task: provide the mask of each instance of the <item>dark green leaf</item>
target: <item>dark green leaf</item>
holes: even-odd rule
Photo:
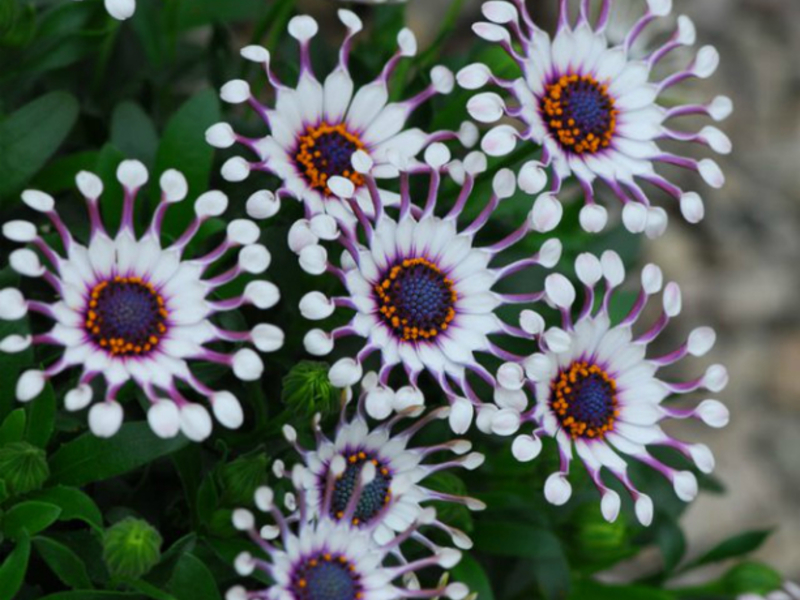
[[[160,175],[167,169],[176,169],[185,175],[189,186],[190,197],[197,197],[208,189],[213,159],[213,148],[207,144],[204,137],[206,129],[221,119],[219,102],[216,91],[210,89],[198,94],[186,102],[170,120],[165,129],[157,154],[155,171],[153,175],[153,197],[159,197],[156,192]],[[165,221],[164,231],[173,235],[183,230],[193,217],[193,206],[189,201],[173,205]]]
[[[64,584],[74,589],[89,589],[93,587],[86,570],[86,566],[81,558],[69,548],[61,543],[46,537],[36,537],[33,541],[36,550],[52,570]]]
[[[501,522],[484,522],[479,524],[473,537],[476,544],[482,551],[501,556],[511,556],[530,560],[532,569],[543,594],[548,598],[564,597],[569,588],[570,581],[568,563],[559,539],[549,530],[530,525]]]
[[[478,600],[494,600],[495,598],[489,577],[479,562],[469,554],[465,553],[457,566],[450,571],[454,580],[461,582],[467,585],[472,593],[477,593]]]
[[[22,441],[24,434],[26,422],[26,413],[24,408],[17,408],[10,413],[5,419],[0,427],[0,445],[8,443]]]
[[[0,566],[0,600],[14,600],[16,593],[20,589],[26,573],[30,552],[30,537],[26,534],[22,534],[15,547]]]
[[[117,106],[112,115],[111,130],[111,143],[123,153],[128,159],[138,159],[147,164],[152,164],[158,145],[158,135],[155,127],[151,119],[138,104],[131,102],[124,102]]]
[[[9,537],[13,539],[21,539],[26,535],[34,535],[48,527],[57,520],[62,510],[58,506],[44,502],[31,500],[22,502],[15,505],[4,515],[2,523],[2,531]]]
[[[721,543],[713,549],[687,565],[686,569],[693,568],[742,556],[755,551],[765,542],[772,532],[771,530],[756,530],[737,535],[730,538]]]
[[[7,197],[21,190],[28,181],[32,177],[41,169],[60,146],[74,125],[78,114],[78,104],[74,97],[64,92],[52,92],[33,101],[17,111],[0,123],[0,197]]]
[[[146,422],[136,422],[123,425],[120,431],[111,439],[101,439],[87,433],[61,447],[51,458],[51,481],[68,485],[80,486],[118,476],[133,470],[161,457],[169,455],[188,444],[188,440],[182,436],[168,440],[161,439],[154,435]]]
[[[40,598],[39,600],[140,600],[145,597],[138,593],[99,591],[72,591],[68,592],[60,592]]]
[[[686,542],[679,525],[676,520],[664,514],[664,518],[659,520],[655,529],[656,541],[663,555],[665,571],[670,572],[675,569],[684,557],[686,549]]]
[[[43,391],[30,405],[30,417],[28,420],[26,439],[29,443],[40,448],[46,448],[55,427],[56,405],[55,393],[51,384],[48,382]]]
[[[167,587],[179,600],[221,600],[221,596],[212,574],[202,561],[190,554],[184,554],[178,562]]]
[[[61,508],[60,521],[81,520],[99,530],[103,527],[102,514],[93,499],[79,489],[63,486],[55,486],[32,495],[34,499],[50,503]]]

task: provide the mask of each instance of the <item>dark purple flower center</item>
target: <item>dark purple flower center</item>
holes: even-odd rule
[[[595,154],[609,146],[616,130],[618,112],[615,108],[615,102],[608,92],[607,85],[602,84],[590,75],[566,75],[547,86],[541,102],[541,110],[547,126],[565,149],[580,154]]]
[[[454,288],[453,281],[446,276],[437,265],[423,258],[405,260],[388,270],[374,289],[378,300],[380,313],[386,323],[402,341],[415,341],[421,339],[432,339],[447,329],[456,316],[455,306],[458,296]]]
[[[166,331],[166,320],[168,316],[164,300],[152,284],[137,277],[117,277],[97,284],[90,293],[89,304],[85,314],[84,325],[91,338],[100,346],[112,354],[121,356],[146,354],[152,351],[159,343]]]
[[[362,488],[352,520],[354,525],[369,523],[381,512],[391,499],[391,494],[390,490],[392,479],[389,469],[383,465],[374,457],[362,451],[354,453],[347,457],[347,467],[343,474],[336,480],[331,505],[331,516],[338,520],[344,517],[348,505],[356,489],[363,466],[367,461],[372,462],[376,469],[376,475],[374,479]]]
[[[291,582],[291,590],[295,600],[359,600],[362,596],[359,576],[355,569],[344,556],[337,556],[329,554],[321,554],[305,561],[294,569]]]
[[[351,180],[357,188],[364,184],[363,176],[355,171],[352,166],[352,157],[355,152],[365,147],[358,135],[351,133],[343,123],[333,126],[324,122],[316,127],[308,127],[305,134],[300,137],[295,155],[295,160],[298,168],[310,186],[329,196],[331,192],[327,183],[333,176],[340,176]]]
[[[551,393],[550,404],[562,426],[573,438],[603,438],[613,427],[619,414],[616,381],[607,372],[597,365],[582,361],[575,361],[567,370],[562,370],[551,384]]]

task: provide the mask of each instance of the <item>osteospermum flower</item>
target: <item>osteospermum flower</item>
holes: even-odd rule
[[[458,81],[464,88],[477,89],[489,82],[502,88],[515,102],[508,107],[504,98],[494,92],[482,93],[469,100],[470,115],[483,122],[494,122],[504,116],[517,117],[524,125],[522,132],[507,124],[498,125],[485,136],[481,145],[488,154],[499,156],[512,152],[519,138],[544,146],[542,161],[553,169],[555,190],[560,189],[563,179],[573,175],[580,183],[586,201],[579,218],[585,231],[601,231],[607,222],[607,210],[595,201],[595,185],[603,181],[623,203],[623,222],[630,231],[655,237],[664,232],[668,216],[662,208],[654,207],[639,182],[650,183],[678,200],[684,219],[695,224],[704,216],[704,204],[697,192],[687,192],[656,171],[656,165],[667,164],[697,171],[710,187],[721,188],[725,179],[718,165],[711,159],[694,160],[660,148],[661,141],[698,142],[723,155],[731,151],[731,142],[717,127],[707,126],[696,132],[680,130],[667,122],[688,115],[708,115],[717,122],[726,118],[733,108],[729,98],[720,96],[707,105],[681,104],[663,106],[658,99],[676,85],[690,78],[709,78],[718,67],[719,55],[711,45],[701,48],[689,67],[653,82],[653,72],[665,56],[678,47],[694,44],[696,33],[690,18],[681,15],[676,32],[663,44],[642,58],[632,56],[631,48],[649,24],[671,12],[671,0],[647,0],[647,11],[619,45],[610,46],[606,34],[612,0],[602,0],[598,20],[591,22],[592,1],[582,0],[576,24],[571,23],[568,1],[561,0],[558,30],[553,38],[534,24],[522,0],[516,0],[514,5],[508,2],[488,1],[482,7],[488,21],[475,24],[474,31],[485,40],[501,44],[519,66],[523,76],[511,81],[494,76],[484,64],[474,64],[459,72]],[[512,44],[512,34],[520,44],[520,52]]]
[[[371,211],[370,196],[362,176],[353,169],[351,162],[353,154],[358,151],[366,152],[378,166],[376,173],[378,177],[397,177],[397,170],[387,161],[392,154],[410,159],[431,142],[459,137],[466,145],[477,142],[477,129],[469,122],[458,132],[441,131],[429,134],[416,128],[406,129],[406,121],[416,109],[437,94],[448,94],[454,87],[454,75],[446,68],[438,66],[431,70],[431,85],[407,101],[390,102],[388,82],[402,58],[415,56],[418,44],[411,30],[403,29],[398,36],[399,49],[374,81],[357,89],[347,67],[354,36],[363,28],[360,19],[350,10],[339,10],[339,17],[349,30],[341,49],[338,65],[321,84],[314,74],[309,53],[311,40],[318,32],[317,22],[309,16],[297,16],[289,22],[289,33],[300,42],[301,58],[299,80],[295,88],[284,85],[270,68],[270,53],[262,47],[250,46],[242,49],[242,56],[263,66],[268,79],[276,94],[275,108],[266,107],[252,95],[249,84],[241,80],[230,81],[221,90],[223,100],[233,103],[247,102],[268,125],[270,133],[265,138],[251,139],[235,134],[227,123],[216,124],[207,131],[207,140],[212,145],[223,149],[239,142],[254,152],[258,159],[251,163],[240,157],[232,158],[223,165],[222,175],[230,181],[240,181],[248,177],[252,170],[276,174],[283,182],[276,196],[263,192],[254,195],[247,203],[248,214],[254,218],[267,218],[278,210],[280,197],[289,195],[303,202],[308,218],[329,213],[339,219],[354,219],[349,204],[339,199],[328,184],[332,177],[346,177],[355,187],[355,198],[361,202],[363,211]],[[397,196],[383,191],[385,202],[391,202]]]
[[[136,8],[136,0],[104,0],[104,5],[108,13],[114,18],[120,20],[126,20],[134,15]]]
[[[274,491],[264,486],[256,492],[255,501],[260,511],[270,513],[274,522],[257,530],[255,515],[246,509],[234,510],[233,521],[235,528],[247,532],[256,546],[253,553],[243,552],[236,558],[235,566],[239,575],[248,576],[258,568],[274,583],[265,589],[251,592],[239,585],[227,591],[226,600],[377,600],[439,597],[460,600],[468,595],[469,589],[462,583],[441,584],[435,589],[421,588],[416,572],[432,567],[452,568],[460,561],[461,553],[456,549],[435,547],[430,555],[411,561],[397,560],[402,542],[417,536],[419,527],[435,520],[435,510],[427,508],[402,533],[383,543],[376,542],[374,532],[379,522],[360,528],[351,524],[360,497],[377,475],[377,469],[368,461],[354,482],[355,488],[343,519],[330,518],[328,511],[311,511],[306,503],[303,482],[311,476],[303,466],[296,465],[291,474],[296,493],[288,495],[286,499],[292,514],[287,516],[274,504]],[[324,502],[329,507],[334,501],[333,486],[329,486]]]
[[[415,421],[403,431],[393,431],[404,418],[418,417],[423,410],[418,390],[407,388],[399,390],[397,394],[409,406],[392,419],[370,430],[365,409],[366,391],[377,383],[377,374],[367,374],[362,385],[362,395],[354,416],[348,420],[347,404],[343,403],[340,422],[333,440],[328,439],[321,430],[318,417],[314,423],[317,447],[308,451],[298,444],[296,431],[290,426],[284,427],[284,434],[295,447],[311,475],[308,482],[307,500],[309,509],[326,513],[336,522],[344,518],[361,472],[368,462],[376,468],[374,479],[362,489],[350,522],[354,527],[371,529],[378,543],[389,542],[395,534],[406,530],[424,512],[423,502],[440,501],[461,503],[473,510],[482,510],[486,506],[477,499],[434,491],[421,485],[427,477],[444,470],[460,467],[474,470],[484,462],[483,454],[471,451],[472,445],[469,441],[456,439],[438,445],[410,447],[411,439],[430,422],[449,417],[450,407],[440,407]],[[465,533],[436,519],[432,525],[446,532],[458,547],[468,549],[473,545]],[[427,459],[440,452],[451,452],[457,455],[456,459],[435,463],[426,463]]]
[[[561,312],[564,325],[546,330],[542,317],[530,310],[522,314],[522,327],[538,338],[541,351],[531,356],[522,364],[508,363],[499,369],[498,380],[502,387],[495,399],[499,406],[492,419],[493,430],[500,435],[513,435],[523,424],[534,424],[534,433],[518,435],[511,449],[518,460],[533,460],[541,450],[541,436],[556,438],[561,459],[560,470],[549,477],[544,489],[547,500],[556,505],[565,504],[572,494],[567,477],[575,451],[602,495],[602,512],[609,521],[616,519],[620,509],[620,496],[604,484],[600,472],[605,466],[633,495],[637,515],[642,524],[650,524],[653,514],[652,500],[637,489],[628,475],[628,466],[621,453],[652,467],[669,479],[681,500],[690,501],[697,495],[697,480],[691,471],[677,471],[651,455],[648,446],[670,447],[686,455],[703,473],[713,471],[714,459],[707,445],[686,443],[667,434],[660,425],[667,420],[696,418],[713,427],[724,427],[728,421],[728,411],[718,400],[705,400],[694,408],[680,408],[664,403],[671,397],[704,389],[717,393],[727,385],[728,373],[720,364],[709,367],[701,378],[679,383],[662,380],[658,370],[676,363],[688,355],[703,356],[715,343],[715,332],[706,326],[694,330],[680,348],[661,356],[647,357],[648,346],[681,311],[680,287],[671,282],[663,288],[663,308],[656,322],[640,334],[633,331],[650,297],[662,291],[663,275],[656,265],[647,265],[642,272],[641,290],[632,311],[617,324],[612,324],[609,313],[613,292],[625,279],[624,267],[617,253],[606,251],[601,260],[590,254],[581,254],[576,261],[577,276],[585,287],[585,300],[576,320],[572,321],[576,290],[562,274],[550,275],[546,281],[547,300]],[[595,310],[595,286],[603,279],[606,287],[599,308]],[[536,404],[528,410],[526,388],[535,396]]]
[[[63,347],[61,355],[45,370],[28,370],[17,381],[17,400],[28,402],[40,394],[47,380],[75,366],[82,369],[78,386],[65,395],[66,409],[79,410],[91,404],[93,397],[92,382],[100,375],[106,382],[105,399],[91,407],[88,418],[91,431],[105,438],[117,432],[123,420],[123,409],[115,400],[123,384],[132,379],[152,402],[147,418],[155,434],[171,438],[180,431],[195,441],[209,436],[213,424],[206,408],[185,398],[177,383],[182,382],[209,401],[219,423],[234,429],[242,423],[242,409],[231,392],[212,390],[192,373],[188,360],[208,361],[231,367],[237,378],[248,381],[258,379],[263,371],[263,361],[253,349],[243,348],[230,355],[205,347],[209,344],[251,342],[264,353],[278,349],[283,343],[283,333],[273,325],[260,324],[251,331],[230,331],[214,323],[212,317],[250,303],[263,309],[273,306],[279,298],[277,287],[263,280],[248,283],[241,298],[215,299],[215,291],[246,273],[261,274],[269,267],[270,255],[265,247],[256,243],[261,232],[251,220],[233,220],[228,226],[225,241],[207,254],[188,260],[183,254],[204,221],[223,214],[229,200],[219,191],[203,193],[195,203],[196,218],[172,245],[161,245],[161,226],[169,205],[184,200],[188,191],[185,177],[175,170],[166,171],[160,179],[162,198],[144,235],[137,238],[134,225],[136,195],[149,179],[146,168],[137,161],[122,161],[116,174],[125,191],[120,228],[113,239],[106,231],[100,213],[99,201],[104,184],[96,175],[81,171],[75,181],[87,202],[91,231],[87,246],[77,241],[56,212],[54,198],[42,192],[29,190],[21,195],[25,205],[48,216],[60,238],[63,255],[48,244],[32,222],[14,220],[3,225],[3,233],[9,240],[32,244],[39,253],[29,248],[15,250],[10,256],[11,267],[24,276],[42,278],[57,295],[53,303],[26,299],[18,289],[8,288],[0,291],[0,319],[19,320],[31,312],[50,318],[55,324],[48,332],[31,336],[11,336],[0,342],[0,349],[6,352],[22,351],[32,344]],[[214,276],[205,277],[232,250],[241,247],[236,265]]]
[[[320,274],[327,271],[339,277],[348,294],[330,299],[319,292],[310,292],[300,301],[301,314],[316,321],[327,318],[339,307],[356,312],[349,323],[330,332],[320,329],[310,330],[305,339],[306,350],[315,355],[330,354],[336,340],[350,336],[362,337],[366,342],[356,357],[337,360],[330,372],[331,382],[340,387],[351,386],[361,379],[363,362],[374,353],[380,354],[382,364],[378,385],[368,392],[367,410],[375,419],[384,420],[396,405],[396,399],[387,386],[392,370],[401,365],[415,388],[422,371],[431,373],[453,406],[449,421],[456,434],[468,430],[476,408],[483,404],[467,378],[470,371],[492,386],[495,380],[477,360],[475,353],[485,353],[507,359],[512,356],[489,339],[493,335],[525,335],[500,319],[496,313],[499,306],[536,300],[542,293],[506,294],[493,290],[494,286],[508,277],[533,266],[553,267],[559,259],[562,246],[557,239],[547,240],[538,253],[501,266],[491,266],[497,257],[534,231],[552,230],[560,217],[556,202],[550,197],[539,198],[528,220],[516,231],[491,246],[478,246],[474,240],[501,201],[515,194],[516,182],[511,170],[501,169],[494,179],[492,193],[481,213],[467,226],[459,226],[458,218],[471,195],[475,175],[486,168],[485,156],[474,152],[465,161],[447,164],[451,157],[445,145],[435,143],[424,152],[428,164],[412,165],[412,171],[429,177],[430,183],[423,208],[412,203],[409,170],[401,175],[401,202],[397,219],[384,212],[368,156],[359,152],[354,163],[372,192],[376,218],[373,224],[360,210],[356,202],[350,202],[361,223],[358,230],[341,223],[339,240],[344,247],[340,268],[329,262],[326,249],[310,240],[300,251],[300,266],[309,273]],[[464,181],[455,205],[443,217],[435,214],[444,171]],[[335,178],[330,183],[344,199],[353,195],[354,185],[344,178]]]

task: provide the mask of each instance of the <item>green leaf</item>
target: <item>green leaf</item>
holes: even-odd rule
[[[159,197],[158,188],[158,180],[163,172],[168,169],[176,169],[185,175],[189,186],[190,197],[196,197],[208,189],[214,153],[213,148],[207,144],[204,137],[206,129],[221,119],[219,101],[215,90],[209,89],[194,96],[185,103],[169,121],[163,133],[162,140],[157,153],[155,171],[152,178],[153,198]],[[193,217],[194,213],[192,202],[184,202],[173,205],[165,219],[164,228],[165,233],[174,235],[183,231]]]
[[[152,121],[145,111],[137,104],[133,102],[123,102],[116,107],[112,115],[111,128],[111,143],[123,153],[127,158],[140,160],[147,164],[152,164],[158,145],[158,134]]]
[[[22,441],[24,434],[26,422],[26,413],[24,408],[17,408],[10,413],[5,419],[0,427],[0,445],[9,443]]]
[[[552,531],[532,525],[502,522],[488,522],[484,521],[477,526],[473,537],[478,548],[490,554],[523,558],[530,560],[532,570],[542,592],[546,598],[555,598],[564,597],[569,589],[570,579],[568,563],[559,539]]]
[[[664,571],[669,572],[674,570],[684,557],[686,550],[686,542],[682,531],[676,520],[664,514],[664,518],[659,520],[655,529],[656,541],[662,553],[664,562]]]
[[[569,600],[673,600],[677,596],[672,592],[633,585],[629,586],[614,586],[604,585],[591,580],[584,580],[576,582],[574,591],[568,596]]]
[[[23,582],[27,569],[30,553],[30,537],[26,534],[22,534],[15,547],[0,566],[0,600],[14,600],[16,594]]]
[[[178,562],[167,587],[179,600],[221,600],[221,596],[213,576],[204,563],[191,554],[184,554]]]
[[[167,440],[161,439],[154,435],[146,422],[136,422],[123,425],[119,432],[113,438],[101,439],[87,433],[61,447],[51,458],[51,482],[68,485],[81,486],[124,474],[177,451],[189,443],[187,439],[182,436]]]
[[[0,197],[7,197],[21,190],[28,181],[42,168],[61,145],[71,130],[78,116],[78,103],[74,97],[64,92],[52,92],[31,102],[11,115],[0,123]]]
[[[50,568],[64,584],[74,589],[91,589],[93,586],[88,576],[85,564],[81,558],[68,547],[52,539],[45,537],[37,537],[32,540],[37,551]]]
[[[41,598],[38,600],[141,600],[143,596],[137,593],[102,591],[71,591],[67,592],[59,592]]]
[[[465,553],[457,566],[450,571],[454,580],[461,582],[467,585],[472,593],[477,593],[478,600],[495,600],[489,577],[482,566],[473,556]]]
[[[731,537],[720,544],[685,567],[685,570],[742,556],[755,551],[763,544],[772,533],[772,530],[757,530],[747,532]]]
[[[23,501],[15,505],[5,514],[2,524],[2,530],[9,537],[13,539],[20,539],[27,535],[33,535],[45,529],[55,522],[61,513],[61,509],[55,505],[39,501]]]
[[[56,407],[56,402],[55,393],[51,384],[48,382],[44,390],[30,405],[30,415],[26,435],[26,440],[32,445],[42,448],[46,448],[54,430],[55,425]]]
[[[77,488],[62,486],[56,486],[34,494],[32,498],[58,506],[61,510],[59,521],[80,520],[97,529],[103,529],[103,518],[100,510],[92,498]]]

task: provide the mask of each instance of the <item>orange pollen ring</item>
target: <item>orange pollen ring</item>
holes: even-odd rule
[[[446,331],[456,316],[455,305],[458,299],[453,280],[445,276],[441,269],[434,263],[424,258],[404,259],[400,264],[391,268],[381,281],[374,288],[379,305],[379,312],[385,321],[398,335],[402,341],[431,340]],[[421,271],[421,275],[427,279],[427,289],[419,290],[419,286],[406,296],[409,276],[414,269]]]
[[[590,75],[573,75],[563,75],[553,83],[546,86],[545,93],[540,102],[541,112],[547,127],[564,148],[578,154],[595,154],[609,147],[617,129],[617,119],[619,112],[615,107],[615,100],[609,93],[607,83],[602,83]]]
[[[89,295],[89,300],[84,320],[85,330],[100,347],[115,356],[138,355],[146,354],[158,346],[167,329],[165,323],[169,315],[164,299],[152,283],[144,281],[141,277],[126,277],[116,276],[112,279],[100,282],[93,287]],[[108,294],[127,289],[134,291],[149,304],[149,321],[142,326],[142,330],[133,337],[113,333],[109,334],[109,330],[114,330],[115,324],[109,322],[107,310],[119,308],[119,305],[109,304]],[[112,319],[119,317],[119,310],[115,310]]]
[[[327,196],[332,193],[328,185],[330,178],[336,176],[347,178],[358,188],[365,183],[363,175],[354,170],[351,163],[352,155],[357,151],[366,147],[358,135],[349,131],[343,123],[331,125],[323,121],[319,126],[308,126],[304,135],[299,137],[294,158],[299,169],[311,188],[319,190]]]
[[[612,431],[620,414],[616,382],[607,372],[597,365],[582,361],[576,361],[567,369],[561,371],[551,384],[551,393],[550,405],[561,425],[572,438],[603,439],[608,432]]]

